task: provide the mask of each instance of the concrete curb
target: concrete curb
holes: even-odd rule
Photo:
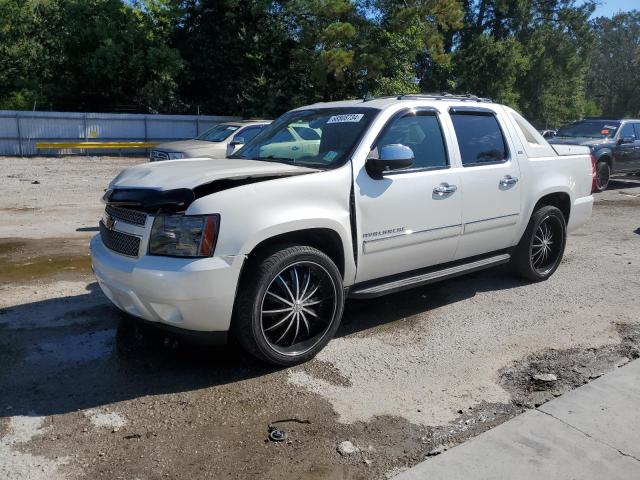
[[[396,480],[430,480],[434,479],[455,480],[478,480],[482,479],[501,480],[578,479],[583,480],[622,479],[636,480],[640,477],[640,368],[639,359],[543,405],[537,409],[529,411],[453,449],[419,464],[395,477]]]

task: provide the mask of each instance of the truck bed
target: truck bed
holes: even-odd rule
[[[556,144],[550,144],[554,150],[559,156],[580,155],[589,155],[590,151],[589,147],[585,146],[578,145]]]

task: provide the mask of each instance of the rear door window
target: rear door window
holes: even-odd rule
[[[488,112],[462,111],[454,110],[450,112],[461,154],[463,166],[471,166],[492,163],[497,163],[506,161],[508,157],[508,149],[500,126],[494,114]]]

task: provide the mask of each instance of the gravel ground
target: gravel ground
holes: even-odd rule
[[[0,212],[2,219],[0,226],[0,238],[40,238],[44,235],[51,237],[86,237],[94,229],[103,209],[100,202],[101,196],[109,181],[123,169],[131,165],[142,163],[146,159],[123,157],[87,157],[76,156],[59,158],[45,157],[17,158],[13,157],[0,157]]]
[[[252,478],[339,479],[384,478],[521,413],[640,355],[640,307],[637,303],[640,276],[640,180],[627,176],[614,181],[608,191],[597,195],[592,220],[570,237],[562,266],[549,281],[535,285],[522,282],[500,268],[371,301],[349,301],[339,334],[314,361],[288,370],[262,366],[233,347],[196,347],[131,324],[110,306],[91,277],[85,245],[101,212],[99,198],[109,179],[121,169],[142,159],[78,158],[0,159],[0,351],[0,479],[141,478]],[[289,436],[285,443],[267,442],[267,427],[278,420]],[[337,446],[349,440],[354,448],[337,452]]]

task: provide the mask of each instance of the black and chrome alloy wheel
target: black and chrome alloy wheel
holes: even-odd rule
[[[596,190],[599,192],[606,190],[608,186],[610,181],[611,169],[608,163],[604,161],[597,162],[596,173]]]
[[[328,331],[336,312],[337,288],[327,270],[316,262],[302,261],[288,266],[277,274],[268,287],[262,299],[261,314],[261,329],[265,340],[272,349],[283,355],[300,355],[305,353],[321,340]]]
[[[531,244],[531,250],[530,257],[533,268],[541,275],[545,275],[556,266],[560,259],[560,255],[564,245],[564,227],[556,216],[546,216],[538,225]]]
[[[512,266],[517,274],[529,280],[537,282],[545,280],[551,276],[558,267],[562,259],[566,243],[566,218],[560,209],[552,205],[547,205],[539,208],[533,213],[520,241],[512,252]]]
[[[313,247],[298,245],[275,248],[272,252],[254,257],[244,274],[238,293],[232,329],[233,336],[248,352],[260,359],[276,365],[289,366],[309,360],[322,349],[333,336],[339,327],[344,306],[344,293],[341,274],[333,261],[324,253]]]

